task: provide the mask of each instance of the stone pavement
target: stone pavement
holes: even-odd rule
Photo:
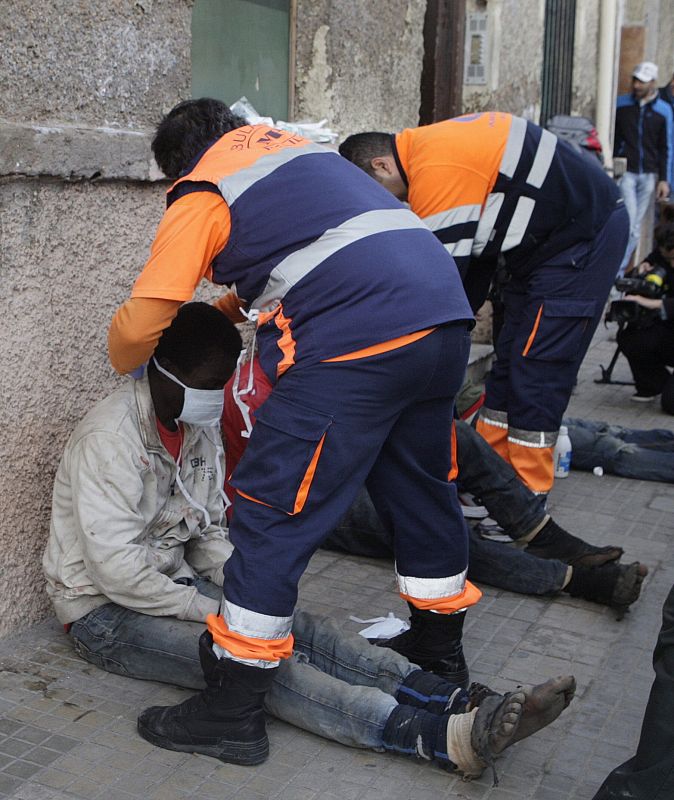
[[[0,797],[40,800],[92,799],[120,800],[192,798],[226,800],[443,800],[453,798],[480,800],[589,800],[608,770],[632,754],[652,677],[650,658],[660,622],[660,607],[674,579],[674,489],[668,485],[573,473],[566,481],[557,481],[549,506],[559,523],[594,542],[621,544],[627,561],[639,558],[651,568],[642,598],[621,623],[607,609],[565,596],[557,599],[535,599],[486,588],[484,599],[467,617],[465,646],[473,677],[500,689],[569,672],[577,675],[578,698],[554,725],[509,750],[499,762],[500,786],[493,789],[488,774],[478,781],[465,783],[427,763],[343,747],[270,719],[271,757],[257,769],[228,766],[211,759],[155,749],[135,733],[135,715],[146,705],[178,702],[187,692],[108,674],[78,660],[58,623],[51,619],[0,643]],[[406,608],[396,595],[390,566],[379,562],[318,552],[302,582],[302,605],[343,620],[345,630],[360,627],[348,620],[350,614],[368,618],[392,610],[403,616]],[[629,404],[630,387],[595,386],[599,362],[607,364],[615,347],[601,330],[586,360],[569,411],[574,415],[620,422],[637,427],[673,427],[674,421],[660,414],[655,406]],[[628,378],[627,364],[621,360],[615,376]]]

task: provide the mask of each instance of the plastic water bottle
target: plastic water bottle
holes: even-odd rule
[[[568,428],[563,425],[560,428],[553,455],[554,463],[554,472],[555,478],[564,478],[568,477],[571,462],[572,450],[571,441],[568,434]]]

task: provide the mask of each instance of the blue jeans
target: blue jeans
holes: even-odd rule
[[[334,620],[297,610],[293,625],[295,644],[293,656],[281,662],[265,702],[266,711],[280,719],[310,732],[350,746],[383,751],[382,736],[387,719],[397,705],[394,695],[406,676],[418,668],[393,650],[373,646],[360,635],[343,631]],[[198,653],[198,641],[205,628],[203,624],[164,617],[145,615],[109,602],[72,624],[70,632],[79,655],[101,669],[134,678],[162,682],[198,690],[205,688]],[[201,593],[217,599],[221,596],[221,588],[207,580],[197,577],[195,584]]]
[[[591,471],[598,466],[613,474],[632,479],[674,482],[674,432],[665,429],[633,430],[604,422],[570,418],[563,421],[567,425],[572,445],[572,468]]]
[[[656,184],[656,173],[641,173],[625,172],[620,181],[620,187],[630,220],[630,231],[628,243],[619,271],[619,276],[623,275],[626,267],[640,240],[642,223],[653,197]]]

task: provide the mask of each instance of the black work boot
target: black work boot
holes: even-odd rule
[[[197,753],[217,758],[225,762],[243,765],[255,765],[265,761],[270,750],[266,733],[263,706],[265,696],[274,678],[275,670],[249,666],[229,659],[218,659],[212,649],[212,635],[205,631],[199,639],[199,653],[207,688],[177,706],[147,708],[140,714],[137,724],[138,731],[142,737],[156,746],[176,751]]]
[[[461,640],[465,611],[449,614],[435,613],[431,611],[421,610],[408,603],[411,612],[410,621],[410,629],[390,639],[376,641],[377,646],[389,647],[426,671],[434,673],[446,679],[449,683],[466,688],[468,684],[469,675],[463,652]]]

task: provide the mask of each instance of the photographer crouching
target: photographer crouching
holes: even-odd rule
[[[631,400],[637,402],[645,402],[655,399],[660,393],[662,408],[666,413],[674,414],[674,377],[667,367],[674,366],[674,204],[662,207],[661,220],[655,231],[655,248],[640,265],[623,278],[616,281],[616,287],[626,293],[623,299],[611,304],[609,319],[627,324],[618,331],[617,340],[620,349],[628,361],[635,381],[636,391]]]

